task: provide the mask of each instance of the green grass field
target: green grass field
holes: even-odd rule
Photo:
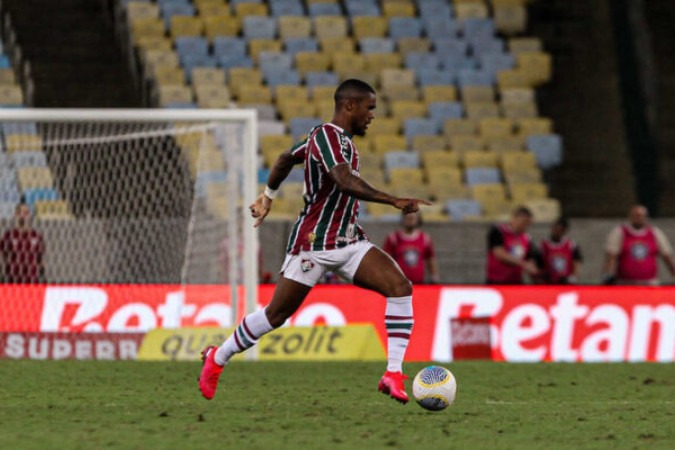
[[[0,361],[0,449],[263,449],[341,449],[498,448],[520,449],[675,448],[675,364],[612,364],[608,365],[460,363],[448,365],[458,379],[458,395],[455,404],[443,412],[427,412],[413,402],[403,406],[376,392],[376,385],[383,368],[383,363],[263,363],[235,362],[226,368],[217,397],[211,402],[202,399],[197,389],[198,363],[86,362],[4,361]],[[412,375],[424,365],[407,364],[407,372]]]

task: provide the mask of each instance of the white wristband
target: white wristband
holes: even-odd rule
[[[274,190],[270,188],[268,187],[270,186],[265,186],[264,193],[265,196],[272,200],[276,198],[278,194],[278,190]]]

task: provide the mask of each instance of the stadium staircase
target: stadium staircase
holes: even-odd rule
[[[552,196],[561,200],[566,214],[575,217],[608,217],[625,215],[629,205],[635,201],[634,182],[622,119],[617,63],[608,0],[593,2],[571,2],[567,0],[547,0],[530,5],[530,34],[542,38],[546,50],[554,55],[553,81],[541,88],[541,114],[554,119],[557,130],[565,139],[565,163],[548,174],[552,189]]]
[[[141,107],[140,95],[135,88],[126,62],[117,45],[108,4],[103,1],[87,0],[61,0],[55,1],[33,0],[3,0],[3,10],[10,13],[12,22],[26,59],[30,62],[35,85],[34,107]]]

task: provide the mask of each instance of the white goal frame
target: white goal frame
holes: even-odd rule
[[[53,123],[66,122],[145,122],[149,123],[162,122],[202,123],[206,122],[226,124],[236,123],[245,125],[242,140],[245,151],[243,155],[244,184],[242,188],[244,206],[252,203],[257,198],[257,151],[258,145],[257,112],[253,109],[201,109],[197,110],[181,109],[59,109],[28,108],[24,109],[0,109],[0,122],[49,122]],[[244,248],[254,250],[244,252],[243,263],[246,313],[255,311],[257,307],[258,267],[258,231],[253,226],[254,222],[251,216],[242,212],[244,220],[243,227]],[[238,286],[234,283],[230,283],[233,323],[237,323]],[[237,202],[229,202],[230,217],[237,217]],[[234,192],[236,192],[236,177],[229,177]],[[234,230],[237,225],[234,220],[229,220],[229,230]],[[230,264],[230,274],[237,270],[234,264]],[[236,257],[235,252],[230,252],[231,263]],[[237,277],[229,277],[231,281]]]

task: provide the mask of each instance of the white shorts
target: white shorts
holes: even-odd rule
[[[338,249],[321,251],[302,251],[297,255],[288,254],[279,272],[286,278],[308,286],[312,287],[324,276],[325,272],[330,271],[351,282],[364,256],[375,245],[368,241],[359,241]]]

